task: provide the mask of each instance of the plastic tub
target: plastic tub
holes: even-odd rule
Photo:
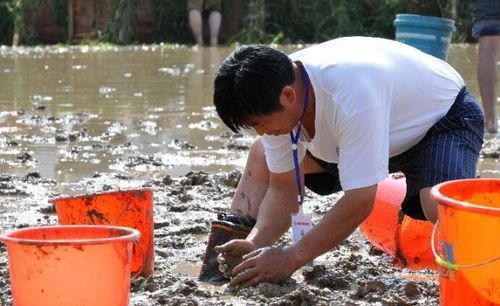
[[[440,297],[441,305],[449,306],[454,305],[500,305],[500,179],[469,179],[451,181],[440,184],[432,188],[431,194],[438,203],[438,213],[439,221],[436,225],[434,237],[438,243],[433,243],[437,262],[441,265],[440,272]]]
[[[126,306],[129,302],[130,276],[130,267],[133,244],[139,240],[140,232],[131,228],[104,226],[54,226],[52,227],[41,227],[25,228],[12,231],[0,236],[0,241],[7,245],[13,302],[14,306],[65,305],[108,306]]]
[[[427,268],[436,269],[438,266],[435,261],[432,253],[430,241],[433,225],[431,222],[413,219],[405,215],[401,211],[401,205],[406,193],[406,181],[404,175],[393,175],[378,184],[374,207],[371,213],[368,217],[360,226],[360,230],[371,243],[388,254],[396,258],[401,266],[416,270]]]
[[[438,17],[418,15],[414,14],[397,14],[393,24],[396,28],[396,32],[395,36],[396,40],[412,46],[424,52],[432,55],[443,60],[446,60],[450,43],[451,45],[452,34],[455,30],[454,21],[450,19]]]
[[[112,191],[68,197],[53,198],[50,202],[54,203],[60,224],[67,225],[79,224],[96,225],[110,225],[130,227],[139,230],[141,234],[141,238],[138,245],[134,246],[131,273],[138,273],[142,276],[147,277],[151,275],[153,271],[154,261],[154,244],[153,239],[154,235],[153,231],[154,227],[153,218],[153,190],[149,189],[130,189],[124,190]]]

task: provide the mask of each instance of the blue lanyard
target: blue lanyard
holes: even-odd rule
[[[298,150],[297,145],[299,138],[303,122],[304,116],[308,106],[309,102],[309,85],[310,81],[304,67],[301,65],[301,73],[305,86],[304,107],[301,119],[295,135],[294,136],[293,131],[290,132],[290,136],[292,144],[292,152],[295,171],[296,179],[298,190],[298,197],[299,211],[301,211],[303,202],[302,186],[301,181],[300,168],[298,160]]]

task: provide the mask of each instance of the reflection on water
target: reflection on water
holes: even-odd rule
[[[4,47],[0,48],[0,152],[0,172],[21,175],[37,170],[42,176],[62,181],[74,181],[97,172],[130,170],[147,175],[158,173],[180,175],[192,170],[202,170],[210,172],[244,166],[244,152],[232,151],[225,147],[221,138],[228,131],[217,117],[212,102],[212,81],[221,62],[233,48],[197,48],[155,45],[127,47],[89,46],[10,49]],[[464,77],[469,89],[477,95],[476,69],[477,53],[475,45],[453,45],[448,60]],[[500,177],[498,164],[493,158],[480,162],[480,175]],[[292,52],[302,46],[282,47],[285,52]]]

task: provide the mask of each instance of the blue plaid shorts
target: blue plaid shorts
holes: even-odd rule
[[[402,211],[407,215],[413,218],[422,220],[426,219],[421,207],[419,193],[421,189],[432,186],[445,181],[475,177],[477,160],[482,146],[484,133],[484,115],[476,98],[467,91],[464,86],[459,93],[455,101],[445,116],[432,126],[421,141],[408,150],[389,159],[389,173],[403,172],[406,178],[407,186],[407,193],[402,205]],[[337,164],[325,162],[315,157],[308,153],[325,171],[324,173],[306,174],[305,179],[305,185],[312,191],[322,195],[330,194],[341,190]]]

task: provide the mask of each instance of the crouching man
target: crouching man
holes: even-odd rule
[[[231,285],[251,286],[263,282],[279,282],[289,277],[295,270],[336,246],[346,239],[371,212],[378,184],[392,172],[402,171],[406,176],[407,192],[401,210],[410,217],[435,222],[437,218],[437,206],[430,196],[431,186],[444,181],[474,177],[478,157],[483,139],[484,117],[477,101],[466,89],[462,77],[447,63],[402,43],[386,39],[362,37],[347,37],[329,41],[303,49],[288,56],[280,51],[264,46],[242,46],[229,55],[218,71],[214,84],[214,104],[221,119],[234,133],[243,128],[253,129],[259,136],[252,145],[244,172],[235,193],[228,216],[221,216],[220,220],[227,228],[212,231],[200,280],[210,280],[203,272],[221,270],[219,281],[229,276]],[[324,196],[342,190],[344,194],[313,228],[294,244],[283,248],[272,246],[289,229],[292,218],[303,217],[301,209],[304,187]]]

